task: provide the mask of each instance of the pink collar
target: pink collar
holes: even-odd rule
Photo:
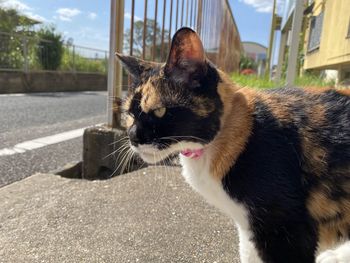
[[[196,159],[200,158],[203,154],[204,153],[204,149],[198,149],[192,150],[188,149],[180,152],[182,153],[181,154],[189,158]]]

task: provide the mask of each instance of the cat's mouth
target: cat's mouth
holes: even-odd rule
[[[204,149],[205,145],[199,143],[187,142],[179,142],[169,146],[165,149],[160,150],[155,146],[150,144],[140,145],[136,147],[131,145],[131,149],[136,153],[147,163],[151,164],[155,164],[160,162],[165,159],[171,155],[177,154],[181,154],[187,158],[198,159],[204,154]]]

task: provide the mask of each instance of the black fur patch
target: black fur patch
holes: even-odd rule
[[[324,93],[320,98],[320,102],[324,104],[326,108],[327,127],[323,127],[319,132],[319,136],[321,137],[321,144],[327,148],[329,152],[329,157],[327,161],[331,174],[333,170],[341,168],[345,165],[349,166],[350,154],[350,97],[342,95],[333,90],[331,90]]]
[[[282,126],[278,120],[274,118],[267,106],[258,101],[255,106],[254,124],[251,136],[245,150],[240,156],[231,170],[223,179],[223,187],[232,198],[244,204],[250,213],[250,221],[251,229],[254,235],[252,240],[256,245],[261,257],[266,263],[293,262],[314,262],[314,254],[317,242],[316,227],[306,208],[307,193],[303,184],[300,160],[301,147],[298,129],[295,125]]]

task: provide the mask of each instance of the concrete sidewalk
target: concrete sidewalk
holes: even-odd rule
[[[178,168],[152,167],[123,175],[104,181],[89,181],[63,178],[56,175],[38,174],[0,189],[0,262],[150,262],[239,262],[236,233],[232,222],[216,210],[205,203],[202,198],[185,183]]]

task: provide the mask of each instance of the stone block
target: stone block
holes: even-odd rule
[[[127,135],[125,130],[118,129],[114,129],[104,126],[97,126],[86,129],[83,136],[83,155],[82,178],[87,179],[106,179],[123,173],[130,172],[145,166],[141,160],[136,156],[132,158],[128,143]]]

